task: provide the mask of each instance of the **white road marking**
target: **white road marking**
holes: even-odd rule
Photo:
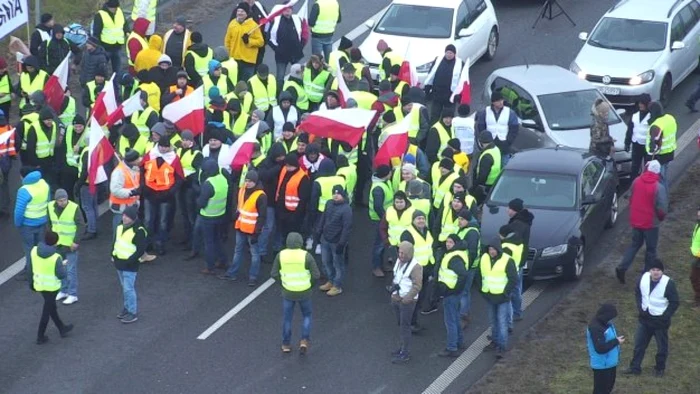
[[[423,391],[423,394],[431,394],[442,393],[453,381],[483,353],[483,350],[489,343],[487,336],[491,330],[485,330],[469,347],[469,348],[460,355],[430,386]],[[547,282],[535,282],[523,295],[523,303],[522,308],[525,310],[547,289]]]
[[[348,40],[354,40],[370,29],[363,23],[358,26],[349,32],[344,35]],[[383,8],[375,14],[366,20],[374,20],[375,24],[378,22],[378,18],[388,9],[389,5]],[[336,50],[341,40],[336,40],[333,44],[333,48]],[[358,47],[360,43],[354,43],[355,46]]]
[[[196,338],[200,340],[205,340],[220,328],[259,296],[275,283],[274,278],[270,278],[251,293],[238,304],[231,309],[212,325]]]

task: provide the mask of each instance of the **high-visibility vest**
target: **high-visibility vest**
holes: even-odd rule
[[[126,49],[127,53],[127,58],[129,66],[134,66],[134,62],[132,60],[132,56],[135,60],[137,54],[132,54],[130,49],[128,43],[133,39],[137,40],[141,46],[141,50],[149,49],[149,45],[145,38],[140,35],[133,30],[129,35],[126,41],[127,43]]]
[[[238,199],[238,217],[235,223],[235,228],[243,233],[251,235],[255,233],[255,227],[259,215],[256,204],[259,197],[265,193],[261,190],[254,190],[246,200],[245,197],[245,193],[247,189],[243,188],[239,190]]]
[[[640,305],[642,312],[648,312],[650,315],[655,317],[663,315],[669,304],[669,300],[665,295],[666,289],[670,279],[667,275],[663,275],[656,286],[651,290],[651,276],[649,272],[643,274],[639,284],[641,296]]]
[[[342,176],[334,175],[330,176],[318,177],[314,182],[318,183],[321,191],[319,196],[318,205],[318,212],[325,212],[325,208],[327,201],[331,200],[333,195],[333,187],[338,185],[345,188],[345,180]]]
[[[156,20],[157,12],[157,6],[158,0],[148,0],[148,5],[147,12],[145,16],[146,19],[151,22],[151,26],[153,26]],[[131,13],[131,18],[134,22],[140,17],[144,17],[144,15],[138,13],[141,11],[137,8],[141,5],[139,1],[135,1],[133,5],[134,7]]]
[[[194,159],[199,155],[201,155],[200,151],[192,149],[185,151],[184,152],[185,148],[178,148],[177,152],[183,169],[184,174],[186,177],[197,172],[193,166]]]
[[[696,224],[695,228],[694,228],[691,240],[691,245],[690,250],[692,255],[697,258],[700,258],[700,231],[698,231],[700,228],[700,224]]]
[[[165,160],[159,168],[156,160],[149,160],[144,165],[146,186],[155,191],[163,191],[168,190],[175,185],[175,169],[169,164]]]
[[[141,135],[147,138],[150,136],[150,130],[147,122],[152,113],[157,112],[149,106],[143,110],[134,112],[131,116],[130,120],[132,124],[136,127]]]
[[[9,126],[5,126],[4,129],[0,134],[0,151],[0,157],[8,156],[13,157],[17,155],[15,144],[15,129],[8,130]],[[9,137],[4,134],[10,133]]]
[[[405,86],[409,85],[404,81],[402,80],[401,79],[394,90],[394,94],[395,93],[401,98],[402,98],[404,86]]]
[[[413,103],[412,109],[408,114],[411,120],[410,121],[409,128],[408,132],[409,138],[416,138],[418,134],[420,127],[420,111],[423,106],[417,103]]]
[[[139,153],[140,156],[143,156],[149,150],[148,148],[149,142],[148,138],[140,134],[137,140],[133,147],[130,147],[128,139],[124,136],[120,136],[118,143],[118,153],[123,157],[124,157],[128,148],[134,150]]]
[[[433,208],[439,209],[442,202],[446,194],[450,192],[453,182],[458,179],[458,175],[453,172],[447,175],[441,183],[440,180],[441,176],[433,180]]]
[[[666,114],[656,119],[651,125],[650,128],[655,126],[660,129],[660,136],[662,140],[662,146],[657,154],[661,155],[673,152],[676,150],[677,144],[676,138],[677,128],[677,124],[675,119],[671,114]],[[651,142],[651,133],[647,133],[646,146],[647,153],[650,155],[654,153],[650,150]]]
[[[228,191],[228,182],[225,176],[220,171],[217,175],[210,177],[206,180],[214,189],[214,195],[210,197],[206,206],[200,209],[200,215],[204,217],[219,217],[225,214],[226,210]]]
[[[307,175],[304,171],[298,170],[288,181],[285,187],[285,207],[288,211],[295,212],[300,202],[299,193],[299,186],[301,182]],[[281,171],[278,180],[276,191],[276,200],[279,199],[281,186],[286,176],[287,172],[286,166],[281,168]]]
[[[29,132],[34,131],[36,138],[36,149],[35,153],[37,158],[41,159],[51,157],[54,155],[55,144],[56,140],[57,131],[56,122],[53,123],[51,133],[50,139],[43,130],[42,126],[43,122],[39,121],[32,124]]]
[[[320,103],[323,99],[324,94],[325,90],[325,86],[331,74],[326,70],[321,70],[315,78],[311,79],[311,69],[307,67],[304,71],[303,78],[304,89],[307,95],[310,102],[316,104]]]
[[[242,169],[239,181],[239,188],[243,188],[245,183],[245,177],[247,173],[251,168],[253,169],[258,168],[258,167],[266,157],[264,153],[262,153],[256,158],[251,159],[251,163],[245,164]],[[251,165],[252,162],[252,167]]]
[[[31,200],[27,203],[24,214],[24,218],[29,219],[37,219],[45,217],[47,213],[48,201],[50,189],[49,185],[42,178],[35,183],[21,186],[31,195]]]
[[[20,120],[23,124],[25,130],[28,130],[34,126],[34,124],[40,122],[39,114],[36,112],[31,112],[21,117]],[[27,150],[27,138],[23,138],[21,142],[20,150]]]
[[[66,147],[66,165],[77,168],[78,164],[79,154],[75,153],[73,149],[74,145],[74,140],[76,136],[75,130],[73,125],[69,125],[65,132],[64,142]],[[85,141],[82,137],[88,131],[83,129],[83,133],[78,137],[77,146],[79,147],[79,151],[86,146]]]
[[[393,202],[393,191],[390,185],[383,181],[373,181],[370,189],[369,206],[369,216],[371,220],[376,221],[380,221],[380,217],[374,209],[374,200],[373,193],[374,189],[378,187],[383,190],[384,198],[384,208],[385,210],[392,206]]]
[[[383,61],[385,58],[389,60],[392,67],[395,65],[401,66],[404,60],[403,57],[392,51],[387,51],[382,57],[382,61],[380,64],[379,70],[380,80],[384,80],[389,78],[390,72],[392,70],[385,70],[383,66]]]
[[[377,101],[377,96],[369,92],[361,91],[354,91],[350,92],[350,96],[357,102],[358,108],[367,110],[371,110],[373,105]]]
[[[460,239],[460,240],[465,241],[466,237],[471,231],[475,231],[479,237],[478,239],[476,251],[481,251],[481,246],[480,231],[478,228],[469,226],[464,228],[459,228],[456,234]],[[481,259],[477,258],[472,262],[471,268],[478,268],[480,260]]]
[[[289,153],[295,151],[297,151],[298,145],[297,146],[298,136],[294,136],[292,140],[292,142],[289,146],[283,138],[278,139],[277,142],[281,142],[285,150],[285,153]]]
[[[449,262],[454,256],[458,257],[462,259],[464,263],[467,270],[469,266],[469,259],[468,255],[465,251],[461,250],[454,250],[446,253],[443,257],[440,264],[440,268],[438,272],[438,281],[443,283],[450,289],[454,289],[458,281],[458,276],[453,270],[449,269]]]
[[[441,229],[437,239],[441,242],[445,242],[448,236],[452,234],[456,234],[459,228],[458,219],[457,215],[453,213],[451,206],[444,206],[443,209],[443,213],[441,219]]]
[[[481,154],[479,158],[479,163],[477,163],[477,177],[479,176],[480,166],[482,158],[488,155],[492,157],[493,164],[487,177],[486,186],[490,186],[494,185],[500,174],[502,165],[501,162],[501,152],[499,148],[495,146],[491,147],[491,148],[484,150]]]
[[[317,0],[317,4],[319,8],[319,13],[315,25],[311,28],[311,32],[315,34],[330,34],[334,33],[340,12],[340,8],[337,0]]]
[[[293,292],[300,292],[305,291],[311,288],[311,274],[305,265],[307,253],[304,249],[285,249],[279,252],[280,272],[280,278],[284,289]]]
[[[502,254],[498,260],[492,263],[490,255],[488,253],[484,253],[481,258],[480,265],[480,269],[482,280],[482,287],[481,292],[489,294],[498,295],[503,294],[508,282],[508,279],[506,271],[507,265],[511,257],[506,254]]]
[[[89,160],[89,158],[87,158],[89,149],[89,147],[85,146],[87,147],[83,148],[79,155],[78,164],[78,178],[82,178],[83,168],[83,164],[84,160]]]
[[[212,87],[216,86],[219,90],[221,95],[224,96],[229,93],[227,77],[221,73],[215,85],[209,73],[203,76],[202,81],[204,88],[205,105],[208,105],[210,100],[209,97],[209,92]]]
[[[290,87],[291,87],[295,90],[297,94],[296,107],[306,112],[309,108],[309,99],[305,91],[303,86],[299,85],[296,81],[286,80],[283,86],[283,90],[285,90]]]
[[[337,69],[336,67],[339,63],[340,59],[345,59],[346,62],[350,62],[350,59],[348,55],[345,51],[338,49],[330,52],[328,60],[328,66],[330,71],[333,75],[337,75]]]
[[[191,33],[189,29],[185,29],[184,34],[183,41],[183,45],[181,51],[181,58],[184,64],[184,59],[187,49],[188,45],[191,41],[190,37]],[[163,37],[162,50],[164,54],[167,47],[168,41],[172,34],[174,30],[170,28]],[[178,68],[182,67],[182,64],[172,65]]]
[[[51,230],[59,235],[58,241],[58,245],[71,247],[74,242],[77,229],[77,225],[74,219],[78,208],[77,204],[69,200],[68,203],[59,216],[55,211],[58,203],[54,200],[50,205],[48,211],[51,224]]]
[[[299,113],[294,106],[290,106],[286,115],[286,117],[279,105],[272,107],[271,114],[272,132],[273,138],[281,138],[282,136],[283,128],[285,123],[289,122],[295,125],[298,123]]]
[[[211,48],[207,48],[207,53],[203,57],[198,54],[194,51],[190,50],[187,51],[185,56],[190,55],[192,56],[195,70],[200,77],[203,77],[208,74],[209,68],[209,63],[213,58],[213,51]],[[222,73],[222,75],[226,80],[227,76]],[[236,81],[231,81],[235,85]],[[207,97],[206,92],[204,97]]]
[[[123,224],[119,224],[116,229],[115,240],[112,255],[114,257],[121,260],[127,260],[133,256],[137,252],[137,248],[133,241],[136,233],[133,226],[125,230]]]
[[[466,192],[464,201],[466,210],[467,209],[472,210],[472,209],[476,203],[477,203],[475,198],[470,194],[466,193]],[[454,198],[454,194],[450,191],[450,192],[446,193],[443,200],[440,207],[444,207],[449,206]]]
[[[267,79],[267,86],[264,85],[257,75],[255,75],[248,80],[249,84],[256,108],[265,112],[272,106],[277,105],[276,94],[277,96],[277,91],[276,80],[274,76],[270,74]]]
[[[228,77],[234,86],[238,83],[238,65],[235,59],[229,58],[228,60],[221,62],[221,67],[228,71],[227,72]],[[248,112],[250,111],[245,111]]]
[[[241,104],[241,111],[247,113],[251,113],[252,106],[253,102],[253,96],[251,92],[246,91],[242,94],[236,94],[233,90],[226,95],[225,94],[224,98],[227,102],[233,99],[238,99]]]
[[[62,113],[58,116],[60,121],[67,127],[71,125],[75,117],[76,113],[76,101],[72,96],[68,96],[68,103],[66,107]]]
[[[523,252],[524,246],[521,242],[519,245],[511,242],[504,241],[502,243],[502,247],[505,253],[509,255],[513,259],[515,263],[517,268],[519,268],[521,263]],[[506,252],[505,249],[507,249],[511,252]]]
[[[245,133],[247,126],[249,118],[249,113],[241,112],[236,120],[231,119],[230,128],[234,135],[234,136],[238,137]]]
[[[448,145],[448,141],[454,137],[454,129],[452,125],[448,131],[441,122],[436,122],[433,126],[437,131],[440,143],[439,152],[442,152]]]
[[[498,139],[502,141],[506,141],[509,127],[508,123],[509,123],[511,109],[507,106],[503,107],[497,120],[496,117],[491,106],[487,106],[485,110],[485,122],[488,130],[493,134],[493,139]],[[511,103],[514,101],[510,101]]]
[[[93,80],[86,83],[86,87],[88,91],[90,102],[91,109],[95,102],[98,95],[104,88],[105,84],[103,84],[99,87],[100,91],[99,92],[96,90],[98,87],[97,83]]]
[[[341,145],[338,145],[338,149],[337,154],[343,156],[347,158],[349,164],[357,165],[358,159],[358,146],[353,147],[349,152],[346,152]],[[333,140],[332,138],[326,138],[328,149],[330,152],[332,148],[331,148]]]
[[[42,70],[38,70],[34,78],[31,80],[30,74],[26,72],[22,72],[20,76],[20,90],[28,96],[37,91],[43,91],[45,84],[49,77],[47,73]],[[24,104],[24,100],[20,104],[20,109]],[[9,113],[4,115],[9,116]]]
[[[429,219],[431,208],[431,203],[430,199],[426,198],[412,198],[408,197],[409,201],[410,201],[412,206],[418,211],[420,211],[425,214],[426,219],[426,223],[429,223]]]
[[[414,249],[414,259],[416,259],[421,266],[433,265],[435,261],[434,257],[433,244],[434,240],[430,232],[431,231],[426,231],[426,237],[422,236],[416,228],[412,225],[405,230],[410,233],[414,241],[413,245]]]
[[[348,202],[351,203],[352,201],[352,197],[354,193],[357,182],[357,169],[356,165],[350,164],[345,167],[338,168],[336,174],[344,179],[344,184],[348,197]]]
[[[194,88],[188,85],[185,87],[184,92],[183,98],[191,94],[194,90]],[[172,93],[176,92],[178,89],[177,85],[173,85],[169,87],[169,92]],[[171,102],[172,103],[179,101],[182,98],[178,95],[175,95]]]
[[[132,172],[123,161],[120,161],[114,171],[121,171],[123,175],[124,180],[123,189],[133,190],[137,189],[140,185],[140,172],[135,177]],[[120,198],[110,193],[109,199],[111,204],[128,206],[136,204],[139,200],[139,196],[131,196],[124,198]]]
[[[103,43],[112,45],[117,44],[124,44],[125,40],[125,31],[124,33],[125,20],[121,8],[118,7],[113,18],[107,11],[103,10],[97,12],[101,16],[103,27],[99,40]]]
[[[180,134],[176,133],[170,135],[170,141],[173,146],[178,147],[179,147],[182,141]]]
[[[357,79],[361,79],[363,78],[363,74],[362,73],[365,66],[365,64],[360,62],[354,62],[352,63],[355,68],[355,75]]]
[[[140,83],[138,87],[141,90],[147,93],[148,97],[147,101],[150,108],[153,108],[156,112],[161,110],[160,100],[161,94],[161,90],[157,84],[151,82],[149,83]]]
[[[30,253],[33,278],[32,277],[34,290],[41,292],[44,291],[49,292],[58,291],[61,287],[61,280],[55,275],[56,263],[61,257],[57,252],[46,258],[39,256],[38,251],[38,247],[34,246]]]
[[[4,104],[12,100],[11,93],[11,83],[8,72],[4,76],[0,77],[0,93],[6,94],[2,97],[0,97],[0,104]],[[7,116],[9,114],[4,114]]]
[[[388,236],[390,245],[395,246],[399,244],[401,235],[410,227],[412,226],[414,207],[409,207],[404,210],[400,217],[399,216],[397,210],[392,206],[386,209],[386,220],[388,224]]]

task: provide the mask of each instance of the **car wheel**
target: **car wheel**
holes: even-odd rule
[[[607,222],[606,221],[605,228],[608,229],[614,227],[618,217],[618,212],[619,208],[618,201],[618,196],[617,192],[615,192],[612,198],[611,207]]]
[[[496,27],[493,27],[489,35],[487,43],[487,50],[485,56],[486,60],[490,61],[494,59],[496,54],[499,42],[499,36]]]
[[[576,246],[576,252],[575,256],[573,260],[564,270],[564,279],[568,281],[575,281],[580,279],[583,273],[584,266],[585,260],[585,246],[582,242],[581,244]]]
[[[672,81],[671,77],[668,73],[663,80],[659,95],[660,99],[659,100],[663,107],[666,108],[669,102],[672,89]]]

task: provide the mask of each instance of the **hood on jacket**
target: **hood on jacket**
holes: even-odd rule
[[[277,157],[282,156],[286,156],[286,151],[283,145],[279,142],[276,142],[271,145],[270,149],[269,149],[266,157],[270,159],[270,161],[274,163]]]
[[[303,239],[302,235],[296,232],[290,232],[287,237],[286,240],[286,247],[290,249],[302,249],[303,247]]]
[[[201,57],[205,57],[206,56],[209,49],[208,45],[204,43],[193,43],[193,44],[189,46],[188,50],[192,51]]]
[[[143,37],[145,37],[148,29],[150,25],[150,23],[147,19],[143,18],[137,18],[134,22],[132,28],[133,31],[139,35]]]
[[[331,176],[335,175],[336,171],[335,165],[332,160],[328,158],[324,158],[319,165],[318,172],[318,176],[320,177]]]
[[[492,247],[499,251],[499,255],[502,254],[502,246],[500,238],[496,237],[489,242],[485,245],[486,251],[488,251],[488,247]]]
[[[206,179],[217,174],[219,171],[219,167],[216,159],[211,158],[207,158],[202,164],[201,166],[202,176]]]
[[[655,184],[659,182],[660,176],[661,175],[652,172],[648,170],[645,170],[639,177],[641,182],[648,184]]]
[[[611,304],[608,303],[601,305],[595,315],[594,320],[597,321],[603,325],[607,325],[611,320],[618,316],[617,310],[615,306]]]
[[[457,234],[451,234],[447,236],[449,237],[447,238],[452,239],[455,244],[453,248],[448,251],[446,249],[446,253],[448,253],[454,251],[465,251],[467,250],[466,243],[457,236]]]
[[[39,181],[42,177],[41,172],[37,170],[29,173],[22,179],[22,184],[24,185],[28,185],[33,184]]]
[[[64,33],[64,28],[63,26],[59,24],[55,24],[53,28],[52,29],[52,33],[51,31],[52,37],[53,39],[57,39],[56,34],[59,33]]]
[[[665,114],[665,112],[663,106],[658,102],[655,101],[650,103],[649,108],[649,117],[650,115],[649,124],[650,124],[657,119]]]
[[[519,212],[518,212],[510,219],[509,223],[510,223],[517,220],[526,223],[531,226],[534,219],[534,215],[526,209],[524,209]]]
[[[152,35],[149,39],[148,44],[149,42],[149,49],[156,50],[160,52],[162,48],[163,40],[161,36],[157,35]]]
[[[56,253],[56,247],[54,246],[50,246],[44,243],[45,242],[40,242],[37,246],[37,254],[42,258],[47,258]]]

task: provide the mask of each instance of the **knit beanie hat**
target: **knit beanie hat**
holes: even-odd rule
[[[285,157],[285,165],[293,166],[294,167],[298,167],[299,165],[298,160],[298,156],[296,152],[289,152]]]
[[[54,199],[57,200],[68,198],[68,194],[66,190],[61,188],[60,188],[56,190],[54,194]]]
[[[39,116],[40,120],[49,120],[54,118],[53,113],[51,109],[47,107],[43,107],[39,113]]]
[[[245,179],[246,180],[257,183],[259,179],[259,175],[258,175],[257,171],[253,170],[249,170],[246,174]]]
[[[53,246],[57,244],[59,237],[57,233],[52,231],[46,231],[45,234],[44,239],[44,243],[49,246]]]
[[[185,130],[180,134],[182,140],[193,141],[194,141],[194,136],[191,130]]]
[[[448,158],[443,158],[439,163],[439,168],[443,168],[449,170],[453,170],[454,168],[454,161]]]
[[[524,204],[523,200],[519,198],[515,198],[508,203],[508,207],[512,210],[516,212],[521,212],[524,208]]]
[[[460,218],[464,219],[468,221],[471,221],[473,216],[470,210],[465,208],[464,208],[458,212],[458,218]]]
[[[138,207],[135,205],[131,205],[127,207],[123,210],[123,215],[127,216],[128,218],[132,220],[136,220],[138,217]]]
[[[239,9],[243,10],[248,15],[250,15],[250,11],[251,12],[249,4],[245,2],[241,2],[237,5],[236,10],[236,11]]]
[[[424,213],[420,210],[415,210],[412,216],[413,221],[414,220],[419,217],[421,217],[426,218],[426,214]]]
[[[138,160],[139,156],[139,155],[138,151],[128,148],[127,149],[124,158],[125,162],[129,163]]]
[[[391,171],[391,167],[387,165],[381,165],[376,169],[375,174],[378,178],[383,178],[387,177],[390,173]]]
[[[656,257],[649,267],[649,270],[654,269],[658,269],[662,271],[664,271],[664,266],[661,260],[657,258]]]

